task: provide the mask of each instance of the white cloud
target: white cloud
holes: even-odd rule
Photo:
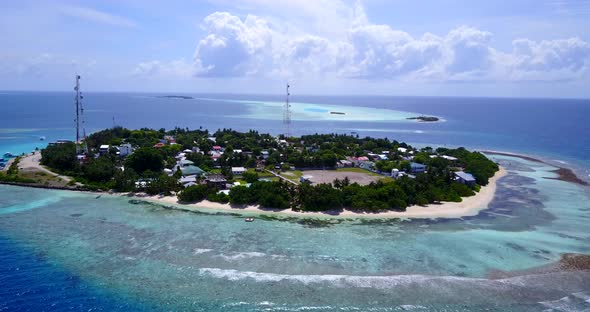
[[[526,39],[513,40],[513,50],[510,56],[511,66],[514,74],[513,78],[517,80],[567,80],[581,75],[587,71],[590,64],[590,44],[578,38],[569,38],[571,39],[556,40],[536,42]]]
[[[61,13],[70,16],[82,19],[93,22],[98,23],[114,26],[134,28],[138,27],[136,23],[129,19],[108,13],[104,12],[91,8],[75,6],[65,6],[61,8]]]
[[[206,17],[203,23],[203,28],[207,31],[208,35],[199,41],[194,57],[198,75],[204,76],[225,77],[259,73],[267,59],[265,49],[270,48],[272,41],[271,29],[265,20],[249,14],[244,21],[226,12],[216,12]]]
[[[441,36],[428,33],[416,38],[406,32],[384,25],[370,23],[360,3],[343,10],[341,1],[324,0],[345,13],[349,21],[347,28],[342,30],[343,36],[330,37],[303,31],[289,32],[290,27],[268,19],[251,15],[241,18],[226,12],[215,12],[204,19],[202,26],[206,33],[198,42],[192,64],[179,63],[170,73],[192,71],[196,76],[211,77],[247,77],[251,76],[290,79],[294,77],[328,77],[348,79],[422,81],[518,81],[541,80],[573,80],[587,72],[590,61],[590,44],[578,38],[536,42],[526,39],[514,40],[512,51],[504,52],[492,47],[493,33],[467,26],[460,26]],[[148,75],[153,73],[157,67],[160,73],[166,65],[157,62],[153,64],[140,64],[138,71]],[[268,0],[241,0],[245,3],[266,3]],[[303,1],[296,5],[315,7],[311,2]],[[287,1],[285,6],[295,6],[297,2]],[[179,70],[184,64],[187,70]]]

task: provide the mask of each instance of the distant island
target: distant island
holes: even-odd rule
[[[191,96],[175,95],[164,95],[162,96],[156,96],[159,98],[164,98],[181,99],[193,99],[195,98]]]
[[[330,114],[345,115],[345,113],[343,112],[331,111]]]
[[[434,122],[439,121],[439,119],[438,117],[430,116],[418,116],[416,117],[409,117],[406,119],[411,120],[417,120],[421,122]]]
[[[94,133],[87,138],[88,155],[76,155],[76,143],[63,141],[52,143],[40,152],[16,159],[0,177],[4,183],[42,187],[120,193],[144,194],[170,202],[231,209],[235,207],[261,207],[255,209],[298,212],[352,211],[402,217],[407,208],[411,215],[428,217],[450,215],[459,216],[470,209],[484,207],[492,197],[500,168],[483,154],[460,148],[455,149],[426,147],[418,149],[402,142],[385,139],[336,134],[317,134],[298,137],[273,136],[252,130],[244,133],[225,128],[210,134],[208,130],[193,130],[178,128],[169,131],[148,129],[132,130],[116,127]],[[484,186],[489,184],[490,188],[483,192]],[[474,200],[463,201],[468,196]]]

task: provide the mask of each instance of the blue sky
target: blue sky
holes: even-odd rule
[[[437,96],[590,97],[590,0],[505,0],[489,1],[467,0],[370,0],[358,1],[336,0],[263,0],[155,1],[128,0],[78,1],[0,1],[0,90],[70,90],[75,72],[82,74],[85,90],[92,91],[188,92],[277,94],[283,91],[284,82],[291,81],[293,92],[301,94],[364,94]]]

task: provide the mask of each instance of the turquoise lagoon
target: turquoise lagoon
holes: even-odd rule
[[[357,219],[343,220],[260,217],[253,223],[245,223],[242,216],[205,210],[193,213],[116,196],[0,186],[0,311],[447,311],[589,311],[590,273],[575,272],[540,273],[536,268],[553,265],[565,253],[590,253],[590,191],[583,186],[552,179],[554,167],[517,158],[494,156],[510,173],[499,181],[495,200],[477,216],[460,219],[410,220]],[[294,134],[357,132],[360,136],[386,137],[420,146],[457,146],[510,151],[533,155],[574,169],[581,178],[590,178],[589,100],[386,97],[309,97],[295,95],[292,102]],[[274,134],[282,133],[281,96],[195,95],[193,100],[158,98],[156,94],[86,93],[87,132],[113,126],[113,116],[117,124],[132,128],[150,127],[231,128],[242,131],[253,129]],[[57,139],[73,139],[72,94],[65,92],[8,92],[0,94],[3,111],[0,128],[0,151],[16,153],[29,152]],[[404,119],[416,115],[440,116],[446,122],[420,123]],[[343,115],[328,114],[332,111],[347,113]]]
[[[489,208],[476,216],[462,219],[420,220],[350,219],[308,219],[261,217],[252,223],[246,223],[240,215],[217,212],[188,212],[118,196],[0,186],[0,234],[2,239],[30,252],[52,266],[77,277],[82,284],[126,309],[169,311],[393,311],[413,310],[436,311],[539,311],[586,311],[590,306],[590,272],[559,272],[539,274],[529,270],[555,263],[563,253],[590,253],[590,202],[587,188],[555,179],[552,166],[511,157],[493,156],[510,172],[498,182],[497,193]],[[13,297],[0,297],[1,305],[9,309],[18,305]],[[99,309],[106,304],[96,303]]]

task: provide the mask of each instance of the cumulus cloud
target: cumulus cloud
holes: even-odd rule
[[[513,40],[513,50],[510,56],[511,65],[515,79],[540,80],[560,80],[569,79],[583,74],[588,68],[590,61],[590,44],[578,38],[570,38],[570,39],[546,41],[537,42],[526,39]]]
[[[197,73],[203,76],[214,76],[218,77],[235,76],[258,73],[263,67],[268,55],[265,50],[270,48],[272,41],[272,32],[268,24],[265,20],[249,14],[244,21],[226,12],[216,12],[206,17],[203,23],[208,35],[199,41],[194,57]]]
[[[590,44],[578,38],[546,41],[539,42],[526,39],[514,40],[512,51],[500,51],[492,46],[493,33],[468,26],[460,26],[441,36],[429,33],[416,37],[387,25],[372,24],[358,2],[355,7],[348,9],[350,23],[341,36],[330,37],[304,32],[288,33],[288,28],[264,18],[251,15],[241,18],[226,12],[216,12],[204,18],[202,26],[206,33],[198,42],[192,64],[178,63],[171,72],[192,72],[195,76],[214,77],[236,77],[259,76],[282,78],[314,76],[319,77],[329,76],[340,78],[377,80],[478,81],[562,80],[575,79],[587,72],[590,61]],[[140,64],[135,71],[146,75],[164,71],[164,67],[172,66],[155,61]],[[181,71],[183,65],[187,70]]]

